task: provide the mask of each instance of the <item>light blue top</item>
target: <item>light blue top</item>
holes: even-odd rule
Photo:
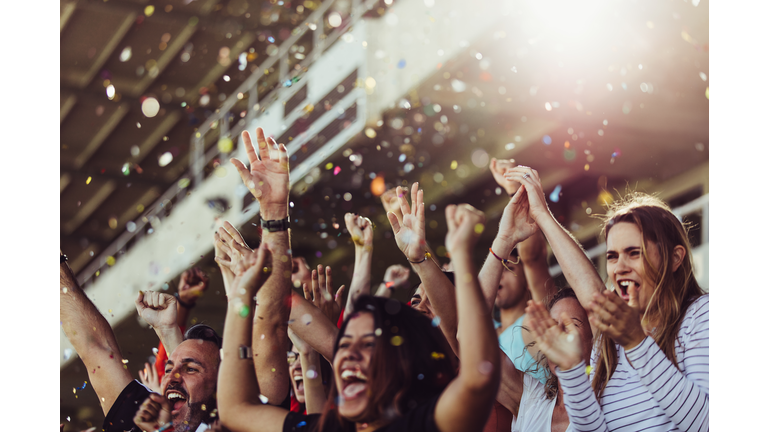
[[[525,313],[520,318],[502,332],[499,336],[499,343],[502,350],[512,361],[514,365],[517,369],[530,375],[544,385],[547,379],[544,368],[538,366],[535,360],[525,347],[522,335],[522,325]]]

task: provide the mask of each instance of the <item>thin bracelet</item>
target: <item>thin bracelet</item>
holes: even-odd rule
[[[507,263],[518,264],[519,262],[519,257],[517,261],[518,262],[511,262],[510,260],[499,257],[495,252],[493,252],[492,248],[489,248],[489,250],[493,255],[496,258],[501,261],[502,266],[509,271],[515,273],[513,272],[515,271],[508,267]]]
[[[194,304],[190,304],[186,303],[181,300],[178,292],[177,292],[175,293],[174,294],[175,299],[176,297],[178,303],[183,307],[190,309],[194,307]]]
[[[395,290],[394,283],[394,282],[389,281],[391,282],[383,282],[385,286],[386,289],[394,291]]]
[[[424,259],[423,259],[420,261],[412,261],[408,259],[407,259],[410,263],[415,264],[423,263],[425,261],[429,258],[431,258],[431,254],[428,252],[426,252],[425,255]]]

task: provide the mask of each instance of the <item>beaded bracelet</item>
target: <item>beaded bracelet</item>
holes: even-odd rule
[[[514,265],[520,263],[519,256],[517,261],[515,262],[510,261],[512,260],[502,258],[493,252],[492,248],[489,248],[489,250],[494,257],[501,261],[501,263],[505,269],[509,271],[514,273],[514,270],[513,270],[506,264],[510,263]]]
[[[412,261],[408,259],[409,262],[413,264],[423,263],[425,261],[429,258],[431,258],[431,254],[428,252],[426,252],[425,255],[424,259],[423,259],[420,261]]]

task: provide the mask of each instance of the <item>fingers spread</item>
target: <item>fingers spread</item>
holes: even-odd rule
[[[387,212],[387,217],[392,227],[395,234],[398,234],[400,231],[400,223],[399,218],[395,214],[391,212]]]
[[[243,131],[241,135],[243,140],[246,151],[247,156],[250,164],[252,167],[254,163],[258,161],[258,158],[255,151],[250,135],[247,131]]]
[[[256,134],[258,146],[259,150],[258,149],[258,154],[262,162],[270,159],[269,154],[269,149],[268,145],[263,129],[260,127],[256,129]]]

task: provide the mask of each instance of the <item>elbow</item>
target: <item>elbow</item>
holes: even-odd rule
[[[225,401],[220,400],[217,407],[220,423],[227,429],[233,432],[243,430],[237,419],[237,412],[244,412],[240,404],[224,403]]]

